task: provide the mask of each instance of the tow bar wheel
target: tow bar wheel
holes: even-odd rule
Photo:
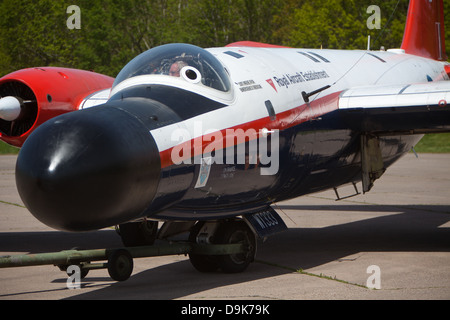
[[[124,281],[128,279],[131,275],[133,270],[133,259],[131,255],[127,250],[123,249],[119,249],[113,251],[109,256],[107,266],[108,272],[111,278],[116,281]]]

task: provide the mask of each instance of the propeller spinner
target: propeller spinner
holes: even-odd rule
[[[18,98],[12,96],[8,96],[0,99],[0,119],[2,119],[8,121],[12,121],[16,120],[19,116],[21,112],[21,106],[23,102]]]

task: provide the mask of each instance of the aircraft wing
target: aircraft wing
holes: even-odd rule
[[[339,99],[339,114],[343,121],[351,128],[357,131],[377,135],[404,134],[420,134],[450,131],[450,80],[433,82],[403,85],[355,87],[342,92]]]
[[[339,99],[339,116],[345,125],[355,131],[361,133],[361,155],[363,192],[367,192],[372,188],[374,181],[380,177],[386,170],[380,145],[379,136],[418,134],[445,132],[450,132],[450,81],[433,82],[403,85],[355,87],[342,92]]]

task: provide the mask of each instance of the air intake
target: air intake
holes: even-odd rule
[[[7,121],[0,118],[0,133],[3,135],[12,137],[19,136],[31,129],[37,117],[38,109],[37,99],[32,90],[26,85],[18,81],[9,81],[1,84],[0,87],[0,98],[11,96],[19,98],[23,101],[20,115],[15,121]]]

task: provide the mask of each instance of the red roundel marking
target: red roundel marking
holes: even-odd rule
[[[443,99],[439,101],[439,105],[440,107],[444,107],[447,106],[447,101]]]

